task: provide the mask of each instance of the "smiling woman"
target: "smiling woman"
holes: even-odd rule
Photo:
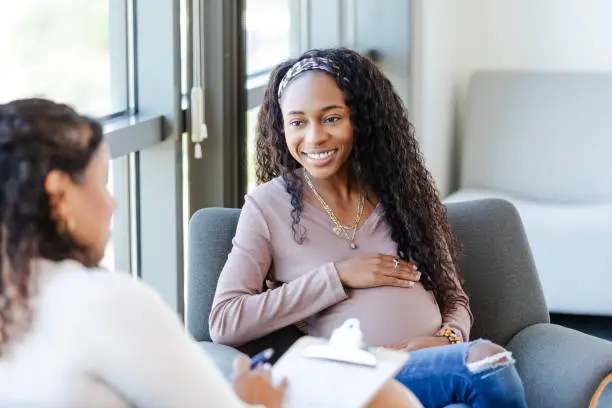
[[[316,337],[327,337],[349,317],[358,317],[367,345],[408,349],[413,356],[395,379],[414,392],[426,406],[444,406],[463,401],[475,407],[494,406],[502,408],[525,407],[523,387],[508,351],[487,341],[468,342],[472,316],[456,265],[454,243],[449,224],[430,174],[426,169],[402,101],[387,78],[370,60],[348,49],[311,50],[296,59],[283,62],[272,72],[258,117],[257,156],[259,186],[247,195],[241,212],[232,250],[220,276],[210,316],[210,333],[213,340],[236,347],[294,323]],[[449,384],[448,378],[468,379]]]

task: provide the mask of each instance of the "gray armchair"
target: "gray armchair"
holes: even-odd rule
[[[519,215],[511,204],[503,200],[493,199],[448,204],[447,208],[453,230],[461,249],[460,268],[465,281],[475,319],[471,338],[485,337],[511,350],[517,361],[517,368],[524,382],[529,408],[561,407],[574,408],[595,407],[596,402],[593,397],[606,376],[612,373],[612,343],[569,329],[551,324],[538,276]],[[231,247],[239,212],[235,209],[203,209],[194,214],[190,223],[187,328],[225,372],[229,373],[232,358],[240,352],[231,348],[210,343],[208,319],[218,277]],[[266,347],[272,346],[278,351],[285,351],[300,335],[295,328],[289,327],[246,345],[239,350],[250,355]]]

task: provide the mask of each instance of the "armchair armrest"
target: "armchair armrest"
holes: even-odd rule
[[[553,324],[543,323],[530,326],[521,331],[509,341],[506,348],[512,352],[517,361],[517,369],[524,383],[528,404],[530,408],[561,407],[574,408],[595,407],[597,403],[595,396],[610,378],[612,371],[612,343],[577,331]]]
[[[235,358],[243,353],[231,347],[224,345],[205,341],[203,341],[198,343],[206,353],[213,361],[227,379],[229,379],[233,371],[233,362]]]

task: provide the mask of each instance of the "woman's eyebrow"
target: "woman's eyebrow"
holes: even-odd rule
[[[320,111],[324,112],[327,111],[334,109],[344,109],[344,107],[339,105],[328,105],[330,106],[326,106],[320,109]],[[296,110],[292,110],[287,113],[289,115],[304,115],[305,113],[306,112]]]

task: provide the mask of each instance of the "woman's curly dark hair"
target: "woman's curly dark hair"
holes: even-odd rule
[[[468,299],[458,290],[461,283],[456,262],[456,247],[447,217],[431,175],[426,168],[415,137],[413,125],[409,121],[402,101],[389,80],[369,59],[348,49],[310,50],[296,59],[287,60],[276,67],[272,73],[264,95],[258,118],[257,141],[257,183],[263,183],[282,176],[291,199],[293,236],[298,243],[302,242],[305,232],[300,226],[300,216],[303,210],[303,183],[296,170],[301,166],[291,155],[286,144],[278,89],[280,82],[292,65],[305,58],[319,57],[329,59],[337,68],[336,83],[344,94],[345,102],[349,109],[354,139],[353,149],[349,160],[352,175],[360,184],[376,194],[382,205],[385,218],[391,230],[391,237],[397,245],[399,258],[416,261],[424,276],[423,283],[428,290],[432,290],[443,314],[450,314],[460,305],[468,307]]]
[[[67,174],[76,182],[82,182],[82,177],[92,157],[102,143],[103,133],[100,124],[94,120],[77,114],[72,108],[43,99],[23,99],[0,105],[0,331],[0,354],[5,351],[7,345],[27,329],[30,320],[29,299],[30,278],[32,273],[32,261],[41,258],[57,261],[74,258],[87,266],[95,266],[98,261],[90,250],[79,244],[64,231],[53,215],[52,203],[44,187],[46,176],[52,170],[59,170]]]

